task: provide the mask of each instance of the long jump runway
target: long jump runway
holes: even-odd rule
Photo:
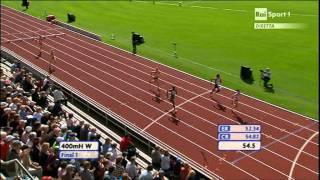
[[[56,59],[54,77],[79,91],[87,97],[125,119],[129,125],[136,127],[135,131],[155,140],[166,147],[196,168],[205,172],[213,178],[230,179],[304,179],[309,180],[318,178],[319,174],[318,157],[319,125],[317,121],[261,101],[245,95],[241,95],[239,105],[235,111],[231,112],[231,97],[234,91],[225,87],[211,99],[209,82],[160,64],[142,57],[133,55],[128,52],[94,40],[6,7],[1,6],[1,48],[6,48],[27,60],[31,64],[44,70],[48,69],[50,58],[50,50],[54,48]],[[218,151],[217,124],[240,124],[242,120],[250,124],[260,124],[262,131],[262,147],[260,151]],[[178,111],[177,116],[180,121],[175,121],[170,113],[172,105],[165,97],[165,92],[173,85],[177,86],[178,94],[176,103]],[[155,101],[155,86],[149,83],[150,79],[150,73],[156,66],[161,70],[160,83],[162,102]],[[49,36],[44,40],[44,51],[41,58],[34,57],[39,53],[38,43],[31,38],[41,35],[52,35],[61,33],[65,35]]]

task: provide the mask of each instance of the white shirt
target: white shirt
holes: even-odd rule
[[[152,180],[153,178],[152,173],[147,171],[148,170],[144,170],[143,172],[142,170],[141,176],[140,174],[139,180]]]
[[[161,169],[166,170],[168,170],[170,167],[170,160],[169,156],[166,156],[162,155],[161,160]]]
[[[110,159],[113,163],[116,159],[117,157],[117,152],[116,148],[112,149],[114,148],[109,148],[109,152],[113,153],[112,154],[112,157],[111,155]]]
[[[133,179],[135,177],[138,175],[138,171],[136,166],[135,163],[128,162],[128,164],[126,166],[126,172],[128,173],[129,177]]]
[[[54,102],[56,102],[60,100],[63,100],[64,99],[64,95],[63,92],[57,89],[53,91]]]
[[[33,116],[35,118],[39,121],[40,121],[43,115],[42,112],[37,113],[39,112],[35,112]]]
[[[264,78],[265,77],[271,78],[271,72],[267,71],[266,70],[263,74]]]

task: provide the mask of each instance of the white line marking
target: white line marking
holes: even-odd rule
[[[171,109],[167,112],[163,114],[157,118],[152,122],[146,126],[146,127],[141,130],[144,131],[147,129],[156,122],[160,120],[161,118],[170,113],[173,109],[173,108]],[[187,103],[190,102],[195,99],[210,92],[211,91],[207,91],[203,93],[202,93],[187,100],[175,107],[178,108]]]
[[[317,132],[313,134],[303,145],[300,149],[295,158],[292,164],[289,175],[289,179],[293,178],[292,177],[295,166],[301,154],[301,153],[303,150],[311,140],[312,139],[317,135],[318,135],[319,132]]]

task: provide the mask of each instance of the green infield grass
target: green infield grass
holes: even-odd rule
[[[135,31],[143,35],[146,43],[138,47],[138,53],[144,56],[205,79],[210,79],[215,73],[220,73],[224,81],[223,85],[233,89],[241,89],[244,93],[313,118],[318,119],[318,2],[314,1],[182,1],[181,6],[176,1],[161,1],[154,4],[150,1],[31,1],[29,9],[25,12],[37,17],[44,19],[46,15],[52,14],[62,21],[67,21],[67,13],[73,13],[76,17],[76,22],[71,24],[101,35],[104,41],[115,46],[131,51],[131,32]],[[290,17],[269,18],[266,22],[279,23],[301,23],[305,26],[301,29],[259,30],[254,30],[254,8],[267,8],[273,12],[290,12]],[[272,72],[272,78],[271,82],[274,86],[274,92],[267,91],[260,83],[260,69],[270,68]],[[239,77],[241,64],[253,68],[255,82],[251,83],[245,83]],[[2,1],[1,3],[22,11],[21,1]],[[177,43],[177,59],[173,55],[173,43]],[[111,34],[115,34],[115,40],[111,39]]]

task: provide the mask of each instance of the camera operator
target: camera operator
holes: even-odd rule
[[[261,74],[261,78],[264,82],[264,87],[268,87],[268,83],[271,79],[271,73],[269,68],[264,69],[266,70],[260,70]]]

